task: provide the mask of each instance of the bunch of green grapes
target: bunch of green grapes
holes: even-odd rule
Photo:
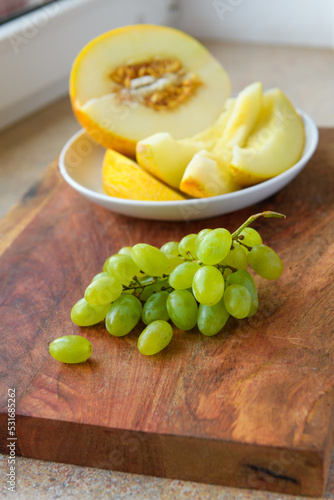
[[[197,234],[189,234],[182,238],[180,242],[171,241],[164,244],[160,249],[148,244],[140,243],[130,247],[124,247],[105,261],[102,272],[96,275],[86,289],[84,296],[72,307],[71,318],[76,325],[83,326],[93,325],[105,320],[106,329],[112,336],[121,337],[131,332],[141,319],[146,326],[138,338],[138,348],[141,353],[147,355],[154,355],[166,347],[172,339],[173,331],[171,323],[181,330],[189,330],[197,326],[202,335],[211,336],[221,331],[230,316],[241,319],[253,316],[258,308],[258,295],[253,276],[247,271],[248,265],[261,277],[272,280],[278,278],[283,270],[282,261],[273,249],[263,244],[260,234],[254,229],[248,226],[260,216],[285,218],[284,215],[273,212],[264,212],[252,216],[232,234],[225,228],[204,229]]]

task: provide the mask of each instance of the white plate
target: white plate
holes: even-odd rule
[[[209,198],[193,199],[178,201],[138,201],[112,197],[104,193],[102,186],[101,174],[102,164],[105,149],[94,141],[87,133],[82,130],[77,133],[66,143],[61,152],[59,160],[60,171],[66,182],[81,194],[90,200],[112,211],[137,218],[161,220],[181,220],[185,221],[208,218],[236,211],[261,201],[275,193],[285,186],[301,172],[315,151],[318,143],[318,130],[312,119],[305,113],[299,110],[305,126],[306,140],[302,157],[296,164],[280,175],[256,185],[234,192]]]

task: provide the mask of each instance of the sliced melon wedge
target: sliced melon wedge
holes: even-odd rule
[[[211,197],[235,191],[239,189],[227,164],[211,151],[203,150],[194,155],[187,167],[180,184],[181,191],[197,198]]]
[[[196,153],[204,149],[209,150],[215,146],[216,142],[223,132],[236,100],[231,98],[226,101],[224,109],[216,122],[210,127],[190,138],[177,140],[168,133],[158,133],[153,135],[138,142],[136,148],[136,158],[139,165],[158,178],[175,188],[179,188],[180,183],[186,167]]]
[[[185,199],[182,195],[160,182],[145,171],[131,159],[113,150],[108,149],[105,154],[102,169],[102,184],[105,192],[111,196],[128,199],[154,201],[172,201]]]
[[[148,138],[138,142],[136,148],[136,158],[139,165],[159,179],[171,186],[178,189],[186,166],[197,152],[205,147],[204,143],[189,140],[177,141],[168,133],[161,132],[153,135]]]
[[[230,167],[234,145],[243,145],[257,122],[262,106],[262,83],[256,82],[248,86],[239,93],[229,114],[221,136],[217,141],[212,151],[202,151],[194,156],[187,166],[182,177],[180,184],[181,191],[191,196],[200,197],[206,197],[224,194],[234,191],[240,188],[233,176]]]
[[[219,115],[230,92],[230,81],[225,71],[204,46],[188,35],[172,28],[152,25],[135,25],[116,29],[95,38],[79,53],[73,65],[70,80],[70,96],[73,109],[79,121],[97,141],[106,147],[116,149],[122,153],[134,156],[136,142],[159,131],[169,133],[176,139],[192,136],[211,125]]]
[[[234,107],[223,130],[222,137],[217,141],[214,150],[218,155],[221,150],[224,154],[226,148],[231,148],[235,145],[243,145],[257,122],[262,106],[263,87],[261,82],[254,82],[243,89],[237,96]]]
[[[231,168],[236,182],[241,186],[249,186],[271,178],[287,170],[299,160],[303,151],[305,140],[305,132],[303,122],[293,105],[280,89],[276,88],[266,92],[263,98],[263,107],[258,121],[252,133],[244,146],[234,145],[231,162]]]

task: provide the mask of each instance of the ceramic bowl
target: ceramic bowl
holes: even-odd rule
[[[299,110],[305,126],[306,141],[302,157],[298,162],[280,175],[256,185],[234,192],[209,198],[193,199],[178,201],[141,201],[112,197],[104,193],[102,186],[101,175],[102,163],[105,149],[94,141],[85,131],[81,130],[66,143],[61,152],[59,160],[60,171],[66,182],[87,199],[110,210],[121,214],[144,219],[167,220],[175,220],[184,221],[208,218],[236,211],[257,203],[269,197],[284,187],[300,173],[312,156],[318,144],[318,130],[312,119],[305,113]]]

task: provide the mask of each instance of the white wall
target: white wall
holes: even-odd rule
[[[179,24],[187,33],[203,38],[260,43],[334,48],[334,0],[180,0],[181,14],[179,18]]]

